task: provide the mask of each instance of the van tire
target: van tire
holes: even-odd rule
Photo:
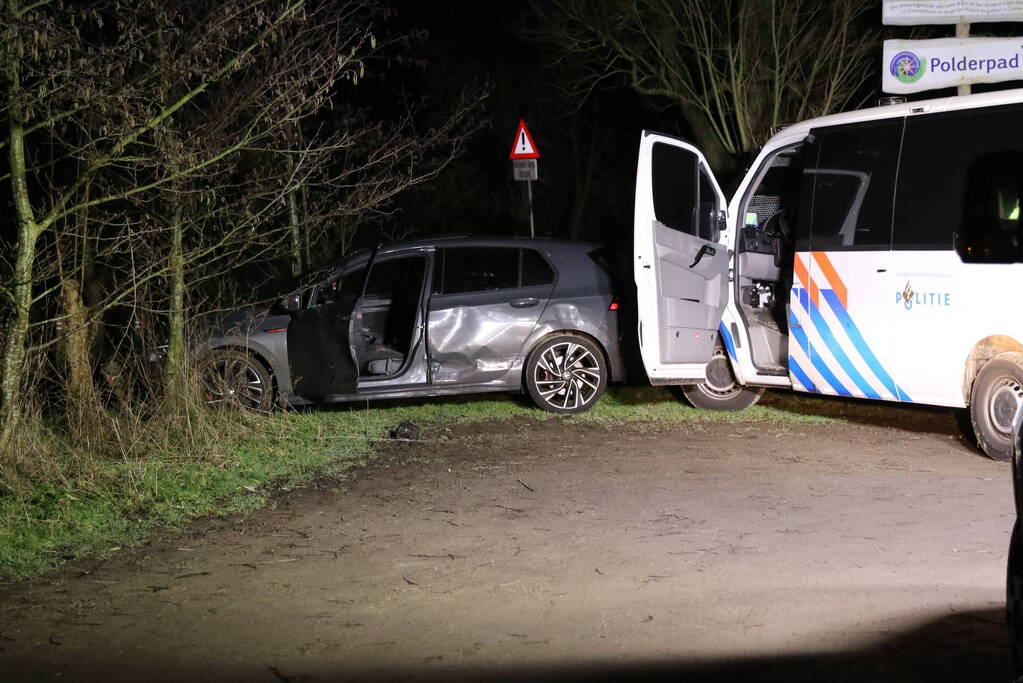
[[[763,387],[756,388],[748,387],[738,383],[723,347],[717,346],[707,366],[707,380],[701,383],[681,386],[680,391],[685,400],[694,407],[701,409],[736,412],[744,410],[756,404],[765,391]]]
[[[971,420],[979,446],[989,458],[999,461],[1008,461],[1012,455],[1013,438],[1011,422],[1018,405],[1023,399],[1023,352],[1007,352],[995,356],[982,366],[972,386],[970,412]]]

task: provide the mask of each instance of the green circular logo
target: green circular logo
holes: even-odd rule
[[[890,63],[890,73],[900,82],[906,84],[911,84],[920,80],[923,76],[925,72],[925,61],[913,52],[903,51],[896,54],[892,59]]]

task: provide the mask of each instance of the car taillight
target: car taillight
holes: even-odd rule
[[[616,296],[610,304],[608,310],[611,311],[618,311],[620,302]]]

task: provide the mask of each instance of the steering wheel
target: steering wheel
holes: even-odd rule
[[[779,210],[770,216],[763,224],[762,232],[769,235],[780,237],[787,242],[791,241],[792,237],[785,210]]]

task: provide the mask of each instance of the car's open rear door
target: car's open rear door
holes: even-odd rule
[[[729,259],[726,246],[718,242],[724,223],[725,199],[703,156],[695,147],[670,136],[644,131],[641,141],[637,171],[634,222],[634,272],[637,289],[640,345],[645,368],[652,384],[681,384],[702,381],[705,377],[705,367],[718,340],[718,328],[726,302]]]

